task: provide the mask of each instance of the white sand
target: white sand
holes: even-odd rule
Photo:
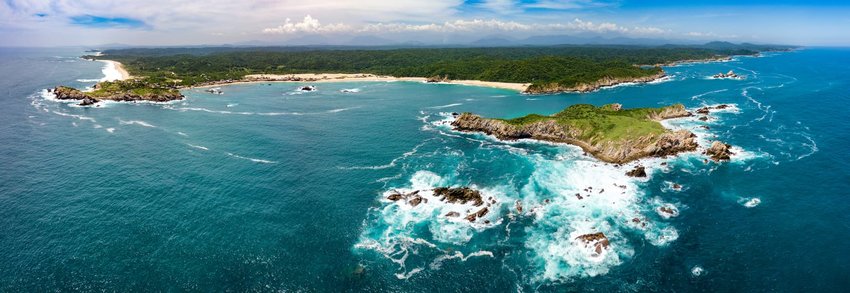
[[[263,74],[246,75],[243,81],[234,82],[229,84],[239,83],[260,82],[311,82],[315,83],[328,82],[339,82],[358,81],[362,82],[379,81],[407,81],[424,82],[428,79],[421,77],[405,77],[379,76],[371,74],[353,74],[331,73],[324,73],[320,74],[291,74],[285,75]],[[531,84],[481,81],[475,80],[452,80],[452,81],[442,83],[498,88],[519,91],[523,91]]]
[[[121,63],[116,61],[108,60],[99,60],[106,63],[102,71],[105,76],[100,81],[106,81],[125,80],[131,78],[130,74],[126,71]]]

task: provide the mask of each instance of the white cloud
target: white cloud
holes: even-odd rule
[[[300,32],[323,33],[341,32],[364,33],[386,33],[419,32],[449,33],[528,32],[549,33],[556,32],[569,33],[584,32],[599,33],[638,34],[643,35],[662,34],[668,31],[655,27],[624,27],[615,23],[607,22],[596,23],[579,19],[566,23],[541,24],[537,23],[523,23],[512,21],[503,21],[495,19],[484,20],[480,19],[447,21],[442,23],[418,24],[394,23],[377,23],[358,26],[339,23],[331,25],[323,25],[316,19],[308,15],[302,22],[294,23],[287,19],[285,24],[275,27],[262,29],[263,33],[295,33]]]
[[[324,25],[319,22],[319,20],[308,15],[300,22],[294,23],[288,18],[286,19],[284,24],[276,27],[263,29],[263,33],[289,34],[296,33],[328,33],[350,31],[351,27],[348,25],[340,23],[334,24]]]

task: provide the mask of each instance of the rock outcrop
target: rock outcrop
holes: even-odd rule
[[[96,104],[98,101],[98,100],[88,97],[86,97],[82,99],[82,101],[78,104],[81,106],[88,106]]]
[[[456,203],[465,204],[468,202],[472,202],[474,206],[481,206],[484,202],[481,196],[479,191],[472,189],[468,187],[452,188],[446,187],[438,187],[433,190],[434,196],[440,197],[440,200],[445,201],[449,203]]]
[[[683,105],[679,104],[672,106],[663,108],[661,111],[652,113],[647,117],[650,119],[656,121],[662,121],[662,120],[694,116],[691,112],[687,111]]]
[[[456,205],[472,205],[466,207],[464,219],[470,222],[476,222],[490,213],[490,207],[498,202],[494,197],[488,197],[486,201],[482,196],[480,191],[467,187],[439,187],[429,190],[416,190],[407,192],[393,191],[386,195],[386,199],[395,202],[415,208],[421,204],[429,203],[429,199],[439,201],[443,204]],[[457,218],[461,216],[461,212],[455,211],[450,211],[443,215],[447,218]],[[489,220],[485,219],[481,221],[485,224],[490,224]],[[518,208],[521,212],[522,208],[517,201]],[[473,213],[471,207],[478,208]]]
[[[509,124],[503,120],[493,119],[488,119],[469,113],[463,113],[451,124],[456,130],[471,132],[482,132],[496,137],[503,140],[513,140],[529,138],[546,141],[571,144],[581,147],[584,151],[605,162],[621,164],[645,157],[661,157],[694,150],[698,147],[694,134],[686,130],[670,131],[657,135],[649,135],[630,140],[620,141],[615,143],[610,141],[590,143],[578,138],[583,134],[581,130],[557,123],[554,119],[541,121],[522,125]],[[659,120],[685,116],[690,114],[682,108],[678,110],[674,109],[652,115],[650,119]]]
[[[714,141],[710,147],[704,152],[712,159],[716,161],[726,161],[730,160],[730,156],[733,154],[730,149],[731,145],[723,143],[719,141]]]
[[[145,94],[141,95],[129,92],[116,93],[107,95],[92,96],[91,93],[81,91],[73,88],[62,86],[58,86],[51,91],[58,100],[80,100],[86,103],[86,101],[93,103],[101,100],[124,101],[128,102],[137,101],[165,102],[184,99],[183,95],[176,91],[158,94]]]
[[[645,83],[657,80],[666,76],[666,74],[663,70],[655,74],[647,76],[634,78],[623,78],[605,77],[595,82],[578,84],[570,87],[566,87],[554,82],[546,84],[534,84],[526,89],[525,93],[534,94],[543,94],[567,92],[589,92],[597,90],[603,87],[612,86],[623,83]]]
[[[733,72],[735,71],[731,70],[727,72],[729,73],[721,73],[723,72],[713,75],[712,77],[716,79],[743,79],[743,76],[740,76]]]
[[[426,82],[429,83],[448,82],[452,80],[450,79],[449,79],[447,75],[442,76],[436,75],[437,76],[433,76],[426,78]]]
[[[647,174],[644,166],[638,166],[631,170],[626,172],[626,175],[632,177],[647,177]]]
[[[584,242],[585,246],[592,246],[596,254],[601,254],[603,250],[608,248],[610,245],[609,239],[605,235],[605,234],[601,232],[594,233],[581,235],[574,239]]]

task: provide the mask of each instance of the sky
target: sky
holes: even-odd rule
[[[239,44],[369,44],[413,42],[428,44],[462,44],[481,39],[494,38],[516,41],[535,36],[565,35],[586,37],[667,40],[686,42],[726,41],[821,46],[850,46],[850,1],[778,1],[685,0],[673,1],[651,0],[638,1],[622,0],[368,0],[342,1],[310,0],[219,0],[197,1],[154,0],[138,1],[106,0],[3,0],[0,4],[0,46],[38,46],[123,44],[141,46],[161,46]]]

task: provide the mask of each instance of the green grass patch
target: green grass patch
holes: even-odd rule
[[[667,131],[659,122],[649,119],[650,115],[663,111],[667,107],[655,108],[640,108],[616,110],[612,104],[599,107],[587,104],[577,104],[569,107],[551,116],[533,114],[511,119],[499,119],[512,125],[521,126],[538,122],[553,120],[566,128],[579,130],[581,134],[577,138],[590,143],[607,142],[617,142],[652,135],[660,135]],[[671,107],[680,107],[680,105],[668,106]]]

